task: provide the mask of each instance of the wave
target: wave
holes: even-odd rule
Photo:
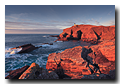
[[[60,53],[65,50],[60,50],[55,52],[56,53]]]
[[[26,54],[15,54],[6,56],[5,61],[5,69],[6,73],[11,70],[14,70],[22,67],[26,65],[30,65],[33,61],[34,63],[34,60],[38,58],[38,55],[29,54],[25,53]]]
[[[64,42],[62,41],[55,41],[58,42]]]
[[[52,45],[47,44],[43,44],[39,43],[41,44],[35,45],[35,47],[40,47],[40,46],[44,47],[48,47]]]
[[[48,36],[44,36],[42,37],[46,37]]]
[[[14,49],[8,48],[10,49],[6,49],[5,52],[6,56],[7,54],[11,54],[9,55],[15,54],[22,50],[22,48],[18,48]]]
[[[10,74],[6,72],[5,75],[5,77],[9,75]]]
[[[49,54],[43,54],[38,58],[37,59],[35,62],[36,63],[41,67],[46,68],[47,58]]]

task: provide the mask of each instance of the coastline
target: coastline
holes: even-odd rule
[[[35,72],[39,75],[36,76],[35,74],[36,79],[50,79],[51,78],[52,80],[51,76],[47,77],[48,74],[51,73],[51,72],[55,74],[54,76],[58,79],[58,78],[61,79],[115,79],[115,26],[110,26],[106,27],[102,26],[84,25],[76,25],[78,26],[73,26],[69,28],[63,30],[63,31],[59,36],[59,37],[57,36],[58,39],[55,41],[63,41],[76,40],[80,40],[91,43],[96,45],[88,46],[80,47],[82,46],[77,46],[71,49],[67,49],[60,53],[53,53],[49,54],[46,66],[47,71],[45,72],[47,75],[46,76],[41,78],[40,75],[41,74],[44,73],[44,71],[41,73],[41,70],[36,70],[39,72]],[[26,77],[27,74],[29,73],[25,71],[26,75],[24,77]],[[24,79],[32,79],[30,78],[28,77]],[[17,79],[23,79],[18,77],[17,77]],[[34,67],[38,66],[36,65],[36,63]],[[35,73],[30,73],[31,75]],[[29,71],[30,70],[31,72],[31,69],[27,70]],[[13,74],[11,72],[11,74],[9,76]],[[33,76],[32,78],[33,80],[34,78]],[[14,75],[16,72],[15,70]],[[21,75],[23,74],[22,72]],[[112,32],[111,30],[112,28]],[[32,71],[34,71],[33,69]],[[11,79],[10,77],[9,79]],[[103,31],[100,31],[101,30]]]

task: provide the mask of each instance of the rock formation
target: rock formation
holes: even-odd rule
[[[115,26],[103,26],[85,25],[75,25],[71,27],[63,30],[63,31],[59,36],[56,36],[58,39],[55,41],[61,41],[76,40],[80,40],[92,43],[97,45],[85,46],[75,46],[77,47],[67,49],[60,53],[53,53],[49,54],[46,66],[47,71],[35,63],[32,63],[30,67],[28,68],[23,67],[23,68],[12,71],[9,76],[5,77],[9,79],[15,79],[13,78],[20,79],[115,79]],[[30,44],[26,45],[25,45],[17,47],[15,48],[20,48],[24,49],[19,52],[20,53],[28,52],[37,48]],[[55,37],[55,36],[53,36],[51,37]]]
[[[109,71],[111,70],[115,70],[115,42],[113,41],[105,41],[101,42],[99,45],[95,45],[88,47],[89,46],[80,47],[82,46],[77,46],[71,49],[67,49],[64,51],[60,53],[53,53],[49,54],[47,62],[46,67],[47,70],[51,70],[54,71],[60,68],[61,69],[63,69],[64,74],[68,75],[69,76],[74,79],[75,78],[80,79],[85,75],[98,74],[96,75],[105,74],[110,74]]]
[[[64,29],[62,33],[60,34],[58,39],[57,40],[57,41],[61,41],[76,40],[80,40],[93,43],[94,44],[96,44],[99,39],[104,40],[110,40],[115,39],[115,26],[101,26],[87,25],[77,25],[73,26],[69,28]]]
[[[48,72],[47,70],[41,67],[37,64],[35,63],[33,63],[29,66],[27,65],[19,69],[14,70],[10,71],[10,74],[6,77],[4,78],[7,79],[59,79],[59,77],[55,72],[51,71]]]
[[[39,65],[35,63],[32,63],[30,67],[18,78],[21,79],[59,79],[58,75],[56,73],[52,72],[49,73],[48,71],[41,67],[39,67]]]
[[[11,50],[13,50],[18,48],[22,48],[22,50],[18,52],[19,54],[22,53],[27,53],[39,48],[40,47],[35,47],[34,45],[30,44],[24,44],[26,45],[17,46],[19,47],[11,48]]]
[[[27,65],[23,67],[22,68],[10,71],[9,72],[10,74],[6,77],[4,78],[7,79],[18,79],[24,71],[28,69],[29,66]]]

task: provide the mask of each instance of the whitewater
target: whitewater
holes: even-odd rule
[[[73,47],[81,45],[82,46],[88,45],[90,44],[85,42],[79,41],[67,41],[65,42],[61,41],[53,42],[58,38],[54,37],[49,37],[50,34],[6,34],[5,37],[5,76],[7,76],[9,71],[12,70],[14,70],[22,67],[26,65],[29,65],[34,62],[38,64],[40,66],[46,69],[47,58],[50,53],[59,52],[59,53],[63,51],[68,48],[73,48]],[[12,49],[10,48],[12,48],[26,44],[30,44],[30,43],[35,46],[37,47],[41,46],[43,46],[39,48],[28,53],[18,54],[17,53],[22,50],[22,48]],[[53,45],[45,44],[42,43],[53,43]]]

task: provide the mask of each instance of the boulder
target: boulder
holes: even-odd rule
[[[20,53],[27,53],[39,48],[39,47],[35,47],[34,45],[30,44],[21,45],[22,45],[14,48],[11,48],[11,50],[17,49],[17,48],[22,48],[21,51],[18,52],[20,54]],[[40,47],[41,47],[41,46]]]
[[[9,70],[9,74],[6,78],[5,76],[5,79],[17,79],[21,76],[23,72],[29,68],[29,66],[27,65],[23,67],[22,68],[10,71]]]
[[[21,79],[59,79],[58,75],[54,72],[49,72],[43,68],[41,67],[39,67],[39,65],[35,63],[32,63],[30,67],[18,78]]]
[[[30,67],[18,78],[21,79],[33,79],[37,76],[39,76],[40,72],[41,74],[42,68],[38,67],[40,66],[35,63],[32,63]]]

